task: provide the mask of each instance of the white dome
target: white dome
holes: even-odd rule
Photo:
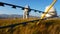
[[[53,6],[45,16],[45,18],[53,17],[57,16],[57,15],[56,11],[54,7]],[[48,10],[49,6],[47,6],[45,10],[45,12]],[[42,15],[43,17],[43,14]]]
[[[57,15],[56,11],[54,7],[52,7],[46,15],[46,17],[52,17],[57,16]],[[48,10],[49,6],[47,6],[45,10],[46,12]]]

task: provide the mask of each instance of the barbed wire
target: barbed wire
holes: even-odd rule
[[[36,19],[38,20],[35,20],[24,22],[16,24],[6,25],[8,26],[0,26],[0,29],[12,27],[16,27],[15,26],[23,24],[23,25],[29,23],[36,21],[39,21],[41,19]],[[16,7],[21,8],[22,8],[23,11],[25,8],[25,7],[15,5],[2,2],[0,2],[0,6],[8,5],[9,6],[13,6],[11,7],[16,9]],[[44,12],[37,10],[29,8],[26,9],[29,9],[31,11],[42,13],[44,13]]]
[[[0,26],[0,29],[9,28],[10,27],[14,27],[20,25],[24,25],[30,23],[41,20],[39,19],[35,20],[33,20],[20,23],[8,25],[6,26]]]
[[[21,8],[23,11],[25,8],[25,7],[15,5],[2,2],[0,2],[0,6],[8,5],[9,6],[13,6],[11,7],[16,9],[16,7]],[[41,11],[35,9],[27,8],[25,9],[29,9],[29,11],[40,12],[38,13],[43,13],[45,12]]]

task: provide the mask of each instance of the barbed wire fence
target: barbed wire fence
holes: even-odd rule
[[[11,34],[13,34],[13,28],[19,25],[25,25],[29,23],[38,22],[40,19],[36,20],[34,20],[25,22],[14,24],[9,25],[5,26],[0,26],[0,29],[10,28],[10,30]]]
[[[36,19],[38,20],[35,20],[24,22],[16,24],[13,24],[5,26],[0,26],[0,29],[9,28],[11,29],[11,34],[13,34],[13,28],[19,25],[25,25],[29,23],[32,23],[36,21],[38,22],[40,19]],[[27,11],[32,11],[41,13],[45,13],[44,12],[37,10],[33,9],[20,6],[15,5],[2,2],[0,2],[0,6],[8,5],[9,6],[13,6],[11,7],[16,9],[16,7],[23,9],[21,10],[27,9]],[[27,13],[27,15],[28,15],[28,14]]]

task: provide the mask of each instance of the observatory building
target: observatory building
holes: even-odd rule
[[[53,6],[45,16],[45,18],[52,18],[57,17],[57,13],[55,8]],[[49,6],[47,6],[45,10],[46,12],[48,10]]]

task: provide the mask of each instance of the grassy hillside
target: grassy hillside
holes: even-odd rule
[[[29,23],[25,25],[19,25],[12,28],[14,29],[8,28],[0,29],[0,34],[60,34],[60,19],[46,19],[48,20],[44,20],[36,22],[37,21],[30,23]],[[29,19],[0,19],[0,26],[6,26],[12,24],[19,23],[32,20],[36,20],[38,18],[31,18]],[[37,26],[36,24],[39,22],[39,24]]]

